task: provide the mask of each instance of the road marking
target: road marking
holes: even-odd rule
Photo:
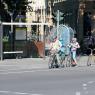
[[[36,72],[34,71],[20,71],[18,72],[1,72],[0,74],[20,74],[30,72]]]
[[[8,69],[6,70],[0,70],[0,72],[11,71],[23,70],[26,70],[24,69]]]
[[[35,94],[37,93],[34,94],[30,93],[18,92],[6,91],[0,91],[0,93],[5,94],[10,94],[14,95],[12,94],[21,95],[44,95],[42,94]]]
[[[29,93],[25,93],[17,92],[13,92],[14,94],[23,95],[27,95],[25,94],[29,95]]]
[[[83,84],[83,87],[86,87],[87,85],[88,84]]]
[[[0,93],[9,93],[9,91],[0,91]]]
[[[41,94],[31,94],[34,95],[43,95]]]
[[[46,69],[48,70],[34,70],[28,71],[30,70],[18,71],[9,71],[9,70],[6,72],[0,72],[0,74],[16,74],[29,73],[37,72],[46,71],[50,71],[50,69]]]
[[[74,95],[81,95],[81,93],[80,92],[76,92],[76,94]]]
[[[89,81],[88,84],[93,84],[95,81]]]
[[[87,90],[87,84],[84,83],[82,86],[83,86],[83,90]]]

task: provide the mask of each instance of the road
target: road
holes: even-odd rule
[[[95,66],[89,66],[91,67],[84,66],[80,66],[82,67],[69,67],[61,69],[40,69],[32,70],[30,69],[16,70],[0,71],[0,95],[95,95]]]

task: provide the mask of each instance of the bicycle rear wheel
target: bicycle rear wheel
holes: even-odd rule
[[[67,55],[65,59],[65,61],[66,67],[70,67],[71,65],[71,56]]]
[[[57,67],[57,62],[56,55],[54,54],[52,55],[50,55],[48,65],[49,69],[53,68],[57,68],[58,66]]]

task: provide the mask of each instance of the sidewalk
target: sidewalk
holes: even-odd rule
[[[44,69],[47,68],[48,68],[48,58],[43,59],[45,58],[23,58],[21,59],[5,59],[2,61],[0,61],[0,70],[5,69],[3,70],[14,69],[43,69],[44,67]]]
[[[87,66],[87,62],[92,63],[90,64],[95,65],[95,56],[90,57],[88,56],[81,56],[77,59],[78,65],[79,66]],[[89,58],[89,62],[88,60]]]
[[[29,58],[15,59],[5,59],[2,61],[0,61],[0,70],[5,69],[5,70],[8,69],[44,69],[48,68],[48,57],[44,58],[46,59],[42,58]],[[77,59],[78,63],[78,66],[87,66],[88,56],[82,56]],[[95,57],[94,55],[90,61],[92,64],[93,65],[95,65]]]

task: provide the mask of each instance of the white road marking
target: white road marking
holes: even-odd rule
[[[0,93],[9,93],[9,91],[0,91]]]
[[[15,68],[3,68],[5,69],[0,69],[0,72],[5,71],[13,71],[22,70],[24,69],[18,68],[13,69]]]
[[[43,95],[41,94],[31,94],[34,95]]]
[[[30,70],[18,71],[10,71],[4,72],[0,72],[0,74],[16,74],[29,73],[37,72],[46,71],[51,71],[48,69],[46,70],[34,70],[28,71]]]
[[[82,84],[83,88],[83,90],[87,90],[87,84]]]
[[[34,71],[21,71],[17,72],[19,71],[15,72],[10,72],[12,71],[8,72],[1,72],[0,74],[20,74],[30,72],[36,72]]]
[[[93,84],[95,81],[89,81],[88,84]]]
[[[13,92],[14,94],[23,95],[29,94],[30,93],[25,93],[17,92]]]
[[[81,95],[81,93],[80,92],[76,92],[76,94],[74,95]]]
[[[35,94],[37,93],[34,94],[30,93],[18,92],[6,91],[0,91],[0,93],[5,94],[10,94],[14,95],[12,94],[21,95],[44,95],[42,94]]]
[[[86,87],[87,85],[88,84],[83,84],[83,87]]]

